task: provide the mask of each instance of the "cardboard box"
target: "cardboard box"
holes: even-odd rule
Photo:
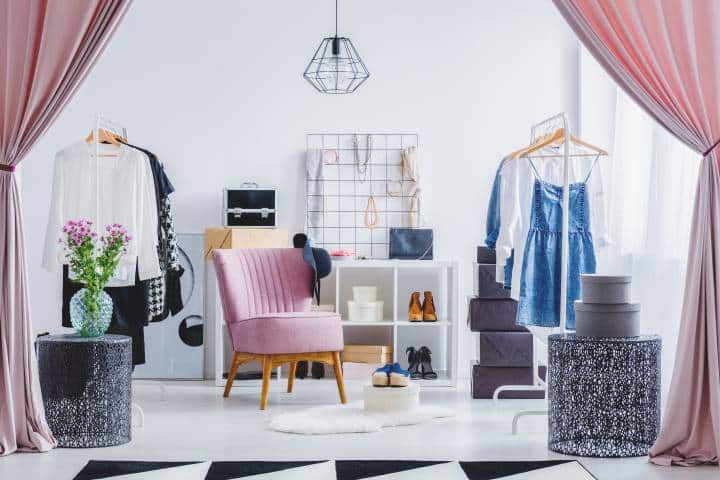
[[[378,364],[372,364],[349,362],[343,362],[343,375],[345,380],[368,381],[370,380],[372,375],[376,369],[382,366]]]
[[[392,363],[393,351],[392,346],[376,345],[346,345],[342,353],[341,351],[341,362],[347,362],[373,364],[381,364]]]
[[[470,330],[474,332],[497,331],[527,332],[528,330],[523,326],[516,324],[517,302],[512,299],[495,299],[471,298],[469,305],[469,315],[468,319]]]
[[[479,365],[485,367],[531,367],[533,360],[533,334],[529,332],[490,332],[486,331],[478,334],[479,338]]]
[[[207,228],[205,232],[205,242],[204,253],[206,261],[211,258],[212,250],[217,249],[258,248],[285,248],[290,247],[288,233],[286,229],[241,228],[221,227],[215,227],[213,228]]]
[[[504,288],[503,284],[496,282],[496,266],[493,264],[484,264],[476,263],[474,266],[474,293],[476,297],[493,299],[502,298],[510,298],[510,289]]]
[[[503,385],[531,385],[533,382],[533,367],[485,367],[475,363],[472,368],[472,377],[471,382],[472,398],[477,399],[491,399],[496,388]],[[526,391],[507,391],[500,394],[500,398],[517,399],[540,399],[544,398],[544,392],[528,390]],[[541,366],[539,373],[541,378],[546,379],[546,367]]]

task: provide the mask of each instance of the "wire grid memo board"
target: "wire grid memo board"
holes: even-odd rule
[[[418,135],[402,133],[351,133],[347,134],[307,134],[306,139],[306,209],[305,229],[308,236],[319,246],[330,251],[340,248],[355,252],[356,256],[372,259],[388,259],[390,227],[409,226],[411,212],[412,194],[415,183],[403,174],[401,163],[402,150],[411,146],[418,147]],[[374,228],[367,228],[366,212],[376,219]],[[368,206],[370,197],[374,200],[374,208]],[[315,157],[315,169],[309,166]],[[358,144],[355,149],[355,137]]]

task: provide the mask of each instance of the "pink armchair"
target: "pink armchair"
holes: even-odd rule
[[[342,328],[339,315],[335,313],[310,311],[312,269],[304,262],[301,249],[236,249],[214,250],[213,257],[228,332],[235,352],[223,395],[228,398],[238,367],[242,364],[254,359],[263,365],[263,373],[260,409],[266,409],[270,376],[273,368],[283,364],[289,363],[287,392],[292,392],[297,362],[302,360],[322,362],[333,366],[341,402],[347,403],[340,361],[340,353],[344,347]]]

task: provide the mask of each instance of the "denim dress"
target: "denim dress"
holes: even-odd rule
[[[531,162],[531,166],[535,176],[530,225],[523,258],[517,318],[517,324],[531,326],[558,327],[560,323],[560,299],[562,250],[562,209],[563,187],[542,181],[535,167]],[[566,329],[575,329],[574,301],[581,297],[581,274],[596,272],[596,260],[590,224],[590,214],[586,184],[592,169],[584,181],[569,184],[569,242],[566,323]]]

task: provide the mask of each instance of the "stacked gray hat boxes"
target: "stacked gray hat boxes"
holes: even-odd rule
[[[516,325],[517,302],[510,297],[510,291],[495,281],[495,250],[484,246],[478,246],[477,251],[477,262],[474,269],[474,295],[469,302],[468,323],[472,332],[476,332],[475,338],[477,354],[472,369],[472,397],[478,399],[492,398],[495,388],[504,385],[533,385],[533,335],[525,327]],[[501,393],[500,398],[544,398],[544,391],[507,391]],[[543,366],[540,372],[541,378],[546,374]]]
[[[640,332],[640,304],[631,302],[631,276],[623,275],[611,275],[586,274],[581,275],[582,283],[582,299],[575,301],[576,325],[576,332],[577,336],[602,337],[627,337],[638,336]]]

